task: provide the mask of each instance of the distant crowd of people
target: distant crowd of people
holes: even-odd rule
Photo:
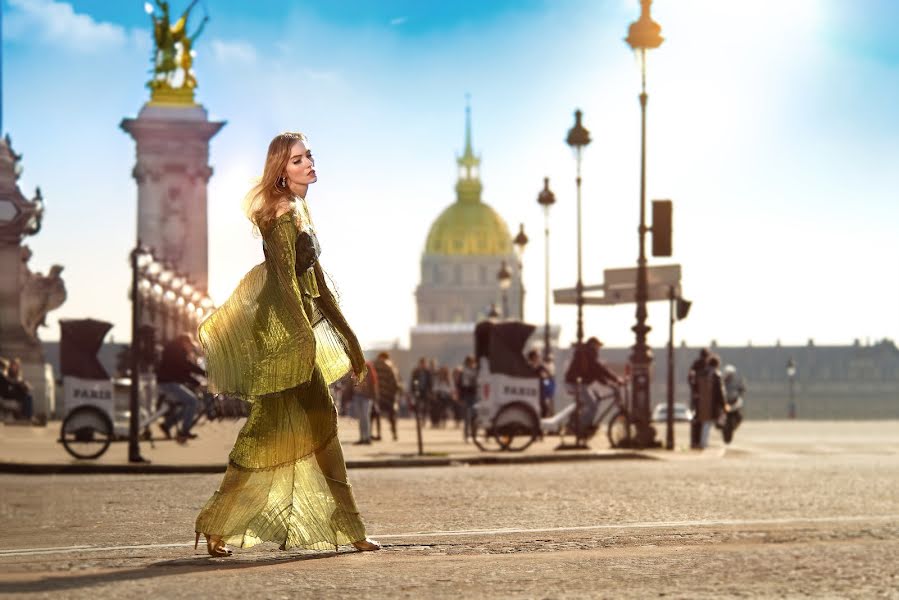
[[[381,419],[389,424],[393,440],[397,439],[396,417],[421,416],[424,426],[436,429],[446,428],[451,420],[462,432],[463,440],[468,441],[474,434],[475,405],[478,398],[479,365],[473,355],[469,355],[458,366],[440,365],[436,359],[421,357],[409,376],[406,386],[388,352],[381,352],[374,361],[367,362],[368,376],[360,382],[350,374],[337,384],[341,414],[357,418],[359,422],[359,438],[356,444],[369,444],[381,438]],[[721,429],[725,443],[730,443],[743,418],[742,413],[746,386],[733,365],[721,366],[721,358],[703,348],[689,370],[691,422],[690,447],[700,449],[708,447],[710,432],[714,427]],[[578,382],[585,386],[597,384],[613,388],[626,386],[626,377],[615,372],[600,358],[601,340],[591,337],[575,349],[561,381],[570,387]],[[552,416],[556,382],[553,361],[544,361],[539,350],[530,350],[526,355],[527,363],[540,382],[540,417]]]
[[[381,439],[381,419],[386,420],[390,427],[392,438],[397,439],[396,418],[419,415],[423,420],[423,425],[436,429],[445,429],[450,421],[462,431],[463,439],[467,442],[474,434],[473,426],[478,392],[478,363],[473,355],[466,356],[462,363],[456,366],[440,365],[435,358],[421,357],[409,376],[408,384],[404,384],[388,352],[381,352],[375,360],[366,363],[369,375],[361,382],[350,373],[336,383],[336,394],[340,399],[340,414],[359,419],[359,438],[355,444],[368,444]],[[545,383],[541,388],[541,407],[548,412],[554,386],[551,372],[542,362],[539,352],[532,351],[527,358],[534,371]]]

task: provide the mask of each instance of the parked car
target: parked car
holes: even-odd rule
[[[674,403],[674,422],[688,422],[692,420],[694,415],[692,410],[682,403]],[[667,422],[667,403],[662,403],[655,406],[652,415],[652,422]]]

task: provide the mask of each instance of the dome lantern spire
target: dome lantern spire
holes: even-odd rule
[[[470,96],[466,93],[465,149],[462,156],[457,157],[457,163],[459,167],[459,177],[456,188],[458,202],[472,202],[479,203],[482,187],[479,176],[480,157],[474,154],[471,138],[471,117]]]

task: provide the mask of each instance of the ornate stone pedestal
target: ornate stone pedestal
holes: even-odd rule
[[[204,295],[208,292],[208,248],[207,183],[213,172],[209,164],[209,141],[226,123],[209,121],[206,110],[198,104],[174,104],[152,101],[144,105],[136,119],[124,119],[120,126],[133,137],[137,145],[137,161],[132,173],[138,185],[138,239],[142,245],[150,248],[155,260],[164,262],[168,267],[182,276],[194,291]],[[180,332],[178,318],[162,305],[142,312],[139,323],[154,326],[156,341],[163,342]]]
[[[45,324],[46,314],[64,303],[66,292],[60,273],[63,268],[55,264],[47,276],[31,272],[27,263],[31,256],[30,250],[21,243],[25,237],[39,233],[44,205],[39,188],[31,201],[27,200],[21,192],[17,183],[21,170],[20,157],[12,151],[10,139],[0,140],[0,355],[8,359],[20,358],[22,362],[22,375],[32,386],[34,415],[50,417],[55,414],[55,388],[52,368],[45,362],[43,348],[38,337],[38,327]]]
[[[207,111],[200,105],[169,105],[151,102],[144,105],[136,119],[124,119],[120,126],[135,139],[137,146],[137,162],[132,173],[138,185],[138,240],[152,249],[155,257],[166,261],[192,281],[195,288],[205,292],[208,286],[208,252],[207,183],[213,172],[208,164],[210,140],[226,123],[209,121]]]

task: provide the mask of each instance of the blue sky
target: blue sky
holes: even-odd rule
[[[229,122],[211,143],[210,222],[210,287],[219,302],[262,254],[238,207],[250,179],[260,171],[267,141],[278,131],[298,128],[309,135],[319,163],[320,181],[308,195],[324,246],[323,262],[339,284],[349,318],[365,342],[404,339],[415,320],[414,294],[427,227],[454,198],[455,155],[462,150],[465,94],[471,93],[475,148],[483,159],[484,198],[515,228],[522,221],[533,242],[525,254],[526,316],[540,319],[543,302],[542,212],[534,199],[547,175],[559,201],[552,211],[552,286],[569,287],[575,280],[574,160],[563,139],[579,106],[594,140],[584,155],[585,283],[600,282],[604,268],[633,266],[637,252],[639,121],[637,64],[622,38],[639,12],[638,0],[506,0],[458,2],[237,1],[207,0],[197,8],[212,18],[197,46],[198,98],[213,118]],[[796,343],[851,343],[854,338],[899,338],[899,242],[895,232],[899,217],[899,44],[891,28],[899,19],[899,5],[893,2],[656,0],[652,8],[666,41],[649,62],[648,197],[674,200],[674,257],[652,263],[681,262],[684,292],[695,306],[675,335],[691,344]],[[49,317],[44,339],[58,338],[57,318],[90,316],[112,320],[116,339],[129,337],[126,254],[135,238],[134,142],[117,127],[123,117],[134,117],[145,100],[150,51],[149,20],[140,1],[3,0],[3,127],[25,159],[21,184],[27,195],[39,184],[48,203],[43,232],[29,241],[36,271],[62,263],[70,300]],[[588,308],[585,328],[615,346],[632,344],[633,306]],[[666,341],[667,308],[657,303],[650,306],[653,344]],[[563,341],[573,339],[575,314],[571,307],[553,307],[553,320],[563,326]]]

